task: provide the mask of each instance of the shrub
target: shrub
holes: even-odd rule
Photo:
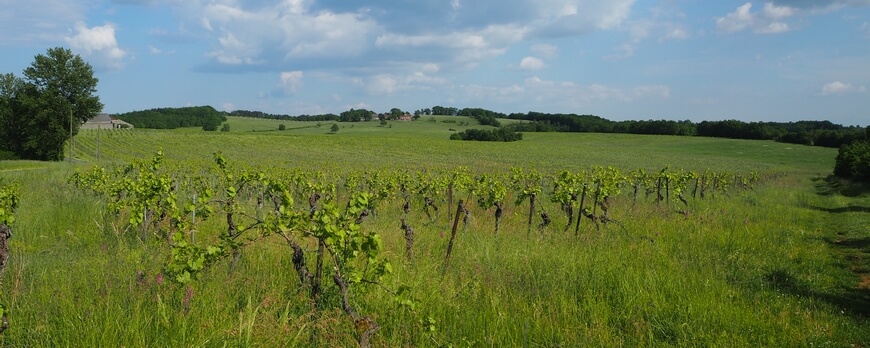
[[[455,133],[451,134],[450,139],[455,140],[491,141],[508,142],[522,140],[522,134],[506,128],[500,128],[492,130],[470,129],[463,132]]]
[[[230,130],[230,125],[228,124],[223,124],[223,125],[220,130],[222,132],[229,132]]]
[[[278,129],[280,131],[286,130],[286,126],[283,124],[279,124]]]
[[[870,182],[870,141],[856,141],[841,147],[837,156],[834,169],[834,175],[841,177],[866,182]]]

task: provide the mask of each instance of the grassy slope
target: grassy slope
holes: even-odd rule
[[[101,133],[102,163],[145,157],[162,147],[170,160],[208,162],[211,151],[221,150],[231,161],[273,168],[289,166],[449,168],[461,164],[480,171],[506,172],[509,165],[534,166],[543,171],[585,168],[592,165],[616,165],[624,169],[673,167],[744,171],[752,169],[782,171],[788,175],[747,194],[693,202],[691,217],[685,218],[646,203],[633,207],[626,197],[616,201],[614,214],[626,227],[607,226],[600,234],[587,225],[578,238],[561,230],[565,220],[549,202],[542,202],[556,221],[545,234],[526,237],[523,208],[509,205],[501,236],[493,236],[489,213],[475,209],[468,232],[460,234],[450,272],[441,280],[439,270],[448,222],[426,223],[421,211],[411,213],[417,235],[417,258],[412,266],[401,266],[402,245],[396,203],[383,207],[380,215],[365,223],[383,234],[387,251],[398,267],[387,285],[410,284],[423,312],[439,321],[433,340],[422,335],[414,317],[396,307],[385,292],[374,290],[355,299],[366,313],[375,313],[382,327],[374,343],[385,346],[472,343],[479,346],[687,346],[788,346],[869,344],[870,326],[866,320],[867,289],[856,288],[861,278],[851,271],[866,272],[869,197],[831,192],[831,183],[815,177],[831,170],[835,150],[765,142],[695,138],[589,134],[526,134],[525,141],[505,144],[452,142],[445,139],[456,125],[421,121],[385,128],[372,124],[347,124],[336,134],[325,134],[328,126],[264,133],[242,132],[234,125],[230,134],[178,131],[127,130]],[[277,240],[246,252],[238,272],[228,276],[222,263],[192,286],[193,300],[188,310],[182,308],[187,289],[155,282],[165,251],[156,243],[143,243],[102,211],[100,201],[63,183],[72,170],[64,163],[0,162],[0,177],[22,183],[22,199],[9,269],[5,272],[0,300],[12,308],[12,328],[1,338],[7,346],[115,345],[144,346],[350,345],[354,335],[343,315],[331,310],[312,315],[289,264],[286,248]],[[96,134],[85,132],[78,138],[78,158],[95,163]],[[145,279],[138,283],[135,271],[144,270]]]

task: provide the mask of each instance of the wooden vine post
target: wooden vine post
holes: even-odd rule
[[[444,263],[442,272],[442,276],[446,273],[450,257],[452,251],[460,217],[460,214],[465,211],[464,204],[464,200],[459,200],[456,213],[455,215],[450,238],[448,244]]]

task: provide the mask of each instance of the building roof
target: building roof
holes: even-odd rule
[[[112,120],[109,114],[105,113],[101,113],[85,122],[88,123],[110,123],[113,121]]]

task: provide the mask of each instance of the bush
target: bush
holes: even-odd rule
[[[839,177],[866,182],[870,182],[870,141],[856,141],[841,147],[837,156],[834,169],[834,174]]]
[[[283,124],[279,124],[278,129],[280,131],[286,130],[286,126]]]
[[[450,139],[454,140],[492,141],[507,142],[522,140],[522,133],[516,132],[507,128],[499,128],[494,130],[469,129],[463,132],[455,133],[451,134]]]
[[[15,160],[19,158],[13,153],[15,152],[0,150],[0,161],[5,160]]]
[[[223,124],[223,125],[220,130],[222,132],[229,132],[230,130],[230,125],[228,124]]]

